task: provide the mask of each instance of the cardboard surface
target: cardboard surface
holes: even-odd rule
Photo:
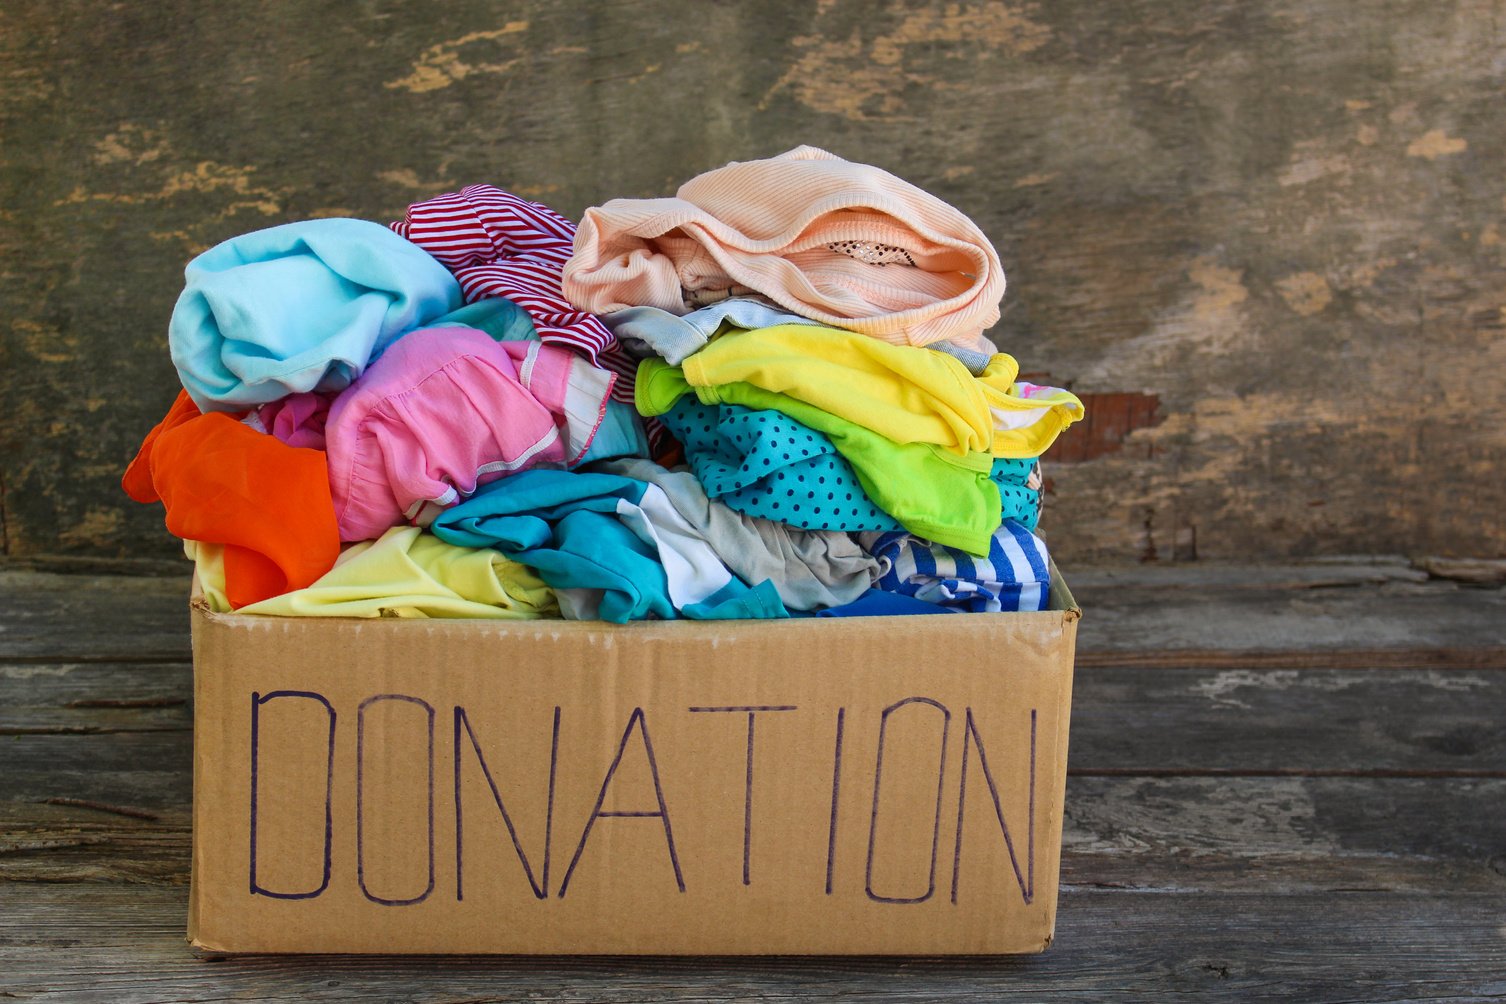
[[[740,622],[515,622],[298,619],[216,614],[194,605],[195,713],[194,842],[189,937],[199,949],[228,952],[783,954],[987,954],[1041,951],[1054,928],[1077,609],[1059,576],[1052,577],[1057,608],[1047,613]]]

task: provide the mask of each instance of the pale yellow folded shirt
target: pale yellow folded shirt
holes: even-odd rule
[[[344,550],[331,570],[310,586],[239,608],[238,613],[289,616],[529,619],[560,616],[553,591],[528,568],[489,548],[477,549],[453,546],[415,527],[395,527],[375,541],[352,544]],[[211,609],[224,613],[231,609],[225,597],[222,546],[185,541],[185,551],[195,562],[200,588]]]

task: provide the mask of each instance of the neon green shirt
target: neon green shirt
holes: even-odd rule
[[[930,443],[897,443],[874,431],[789,396],[738,381],[713,388],[691,388],[680,368],[655,358],[640,362],[635,393],[639,412],[651,416],[665,413],[682,395],[694,392],[704,404],[726,403],[779,411],[826,435],[851,466],[864,490],[873,501],[915,535],[981,555],[987,554],[993,532],[999,527],[1001,505],[997,485],[989,479],[993,456],[984,452],[955,453]]]

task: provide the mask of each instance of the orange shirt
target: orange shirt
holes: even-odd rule
[[[150,431],[122,478],[122,487],[136,502],[164,502],[167,529],[180,538],[225,545],[226,595],[233,608],[310,585],[332,567],[339,552],[339,541],[324,452],[292,447],[223,413],[203,414],[182,391],[162,421]]]

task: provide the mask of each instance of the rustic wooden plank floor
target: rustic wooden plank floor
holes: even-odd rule
[[[183,941],[189,859],[191,711],[184,581],[0,570],[0,998],[43,1001],[639,1001],[824,1000],[859,1001],[1132,1000],[1464,1001],[1506,998],[1506,593],[1430,580],[1398,563],[1368,562],[1291,567],[1093,570],[1070,577],[1084,611],[1073,713],[1058,941],[1044,956],[1001,959],[272,958],[197,960]]]

